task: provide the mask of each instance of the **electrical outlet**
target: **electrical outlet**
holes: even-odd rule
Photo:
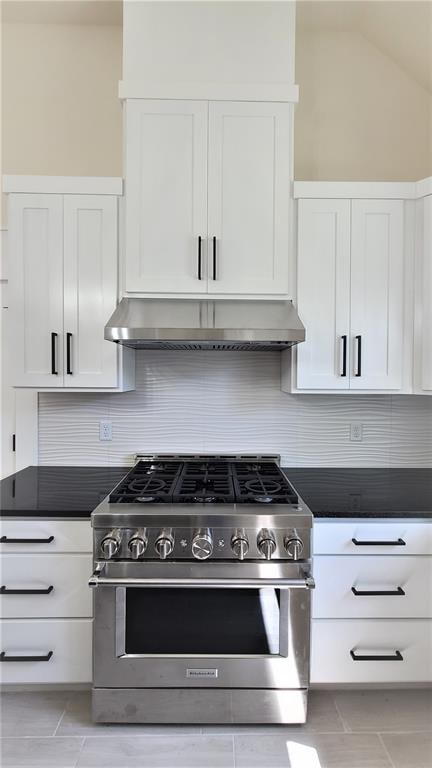
[[[350,426],[350,441],[355,442],[361,442],[363,439],[363,425],[360,423],[352,423]]]
[[[108,420],[101,420],[99,423],[99,441],[112,441],[112,421]]]

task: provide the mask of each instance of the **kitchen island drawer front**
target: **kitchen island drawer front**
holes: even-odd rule
[[[66,555],[54,554],[51,558],[44,555],[35,555],[15,554],[2,556],[1,569],[0,611],[3,618],[33,618],[92,617],[92,605],[91,592],[88,587],[88,577],[92,571],[92,555]]]
[[[0,553],[5,554],[11,554],[20,552],[36,554],[62,552],[92,552],[92,537],[90,519],[81,521],[47,520],[36,519],[32,520],[10,520],[2,519],[0,523]]]
[[[312,627],[311,684],[384,683],[415,683],[432,681],[432,621],[422,620],[382,620],[344,620],[336,621],[314,620]]]
[[[315,619],[330,618],[432,618],[432,557],[418,557],[414,556],[387,558],[381,556],[351,557],[341,557],[315,556],[314,561],[314,576],[316,584],[312,599],[312,614]]]
[[[387,522],[380,521],[376,523],[371,521],[365,522],[355,520],[348,522],[338,522],[331,520],[324,522],[315,519],[314,525],[313,544],[314,554],[371,555],[393,555],[432,554],[432,520],[418,523],[411,523],[403,519]]]
[[[58,620],[9,620],[5,619],[0,622],[1,648],[0,681],[4,684],[24,683],[89,683],[92,679],[92,619]]]

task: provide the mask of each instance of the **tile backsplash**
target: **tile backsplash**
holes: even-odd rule
[[[432,398],[417,396],[376,395],[288,395],[280,391],[280,357],[278,352],[257,353],[137,351],[136,390],[128,393],[98,394],[40,393],[39,398],[39,460],[41,464],[92,465],[131,465],[135,452],[280,452],[284,466],[432,466]],[[113,438],[109,443],[99,441],[99,421],[105,419],[112,420]],[[363,424],[363,441],[350,442],[350,426],[353,422]]]

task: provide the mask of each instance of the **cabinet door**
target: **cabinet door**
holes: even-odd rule
[[[352,205],[351,271],[351,380],[350,385],[352,389],[400,389],[402,385],[403,338],[404,326],[403,263],[403,201],[363,200],[353,200]]]
[[[298,208],[298,311],[306,330],[306,341],[297,347],[297,388],[302,389],[349,389],[349,333],[350,311],[349,307],[350,269],[350,200],[299,200]]]
[[[209,188],[208,192],[209,248],[209,292],[215,294],[225,293],[248,294],[288,294],[288,267],[290,224],[290,198],[291,106],[286,104],[235,102],[211,102],[209,106]]]
[[[422,263],[420,272],[421,276],[421,360],[420,385],[421,390],[428,393],[432,394],[432,196],[428,196],[424,200],[423,223],[423,244]]]
[[[14,350],[14,371],[13,382],[15,386],[63,387],[63,199],[61,195],[11,194],[9,198],[9,248],[11,333]]]
[[[194,293],[207,291],[207,279],[204,265],[207,228],[207,102],[148,100],[135,100],[126,107],[126,291],[131,292]],[[201,270],[199,264],[199,236],[201,239]]]
[[[111,196],[67,195],[64,199],[64,268],[65,272],[64,305],[64,369],[65,387],[117,387],[117,346],[111,342],[104,340],[104,326],[115,308],[117,297],[117,199]]]

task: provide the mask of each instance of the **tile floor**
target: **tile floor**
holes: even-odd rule
[[[432,768],[432,690],[393,690],[389,691],[317,691],[311,693],[308,723],[304,727],[272,726],[225,726],[191,727],[94,725],[90,716],[90,692],[4,693],[1,697],[1,767],[9,768],[20,766],[28,768],[348,768]]]

